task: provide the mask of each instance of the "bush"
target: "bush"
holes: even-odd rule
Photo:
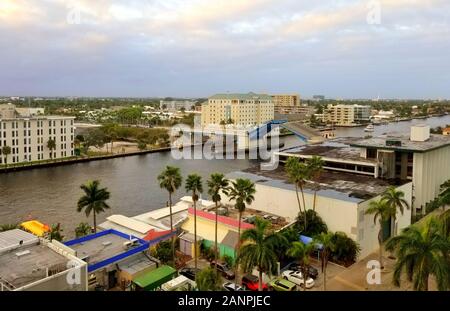
[[[196,275],[196,282],[197,286],[200,291],[213,291],[220,290],[221,286],[221,279],[220,275],[216,273],[214,269],[210,267],[208,267],[201,271]]]
[[[202,257],[209,261],[210,261],[214,260],[215,256],[214,250],[213,247],[207,247],[202,243],[200,247],[200,252]]]
[[[359,244],[342,232],[336,232],[333,237],[333,242],[335,246],[335,250],[331,253],[331,257],[332,261],[345,266],[349,266],[356,262],[358,256],[361,250]]]
[[[90,234],[92,230],[90,225],[88,223],[82,222],[84,223],[80,223],[75,229],[75,234],[77,238],[85,236]]]
[[[153,250],[152,248],[151,255],[154,257],[158,259],[164,264],[166,264],[172,261],[172,245],[171,240],[167,240],[165,241],[159,242]]]
[[[233,268],[234,266],[234,261],[233,257],[232,257],[228,255],[224,255],[222,258],[222,261],[226,263],[230,268]]]
[[[307,227],[305,231],[305,224],[304,226],[305,220],[304,213],[299,213],[295,227],[298,233],[309,237],[313,237],[323,232],[327,232],[328,230],[327,226],[320,216],[316,212],[312,210],[307,210],[306,217],[307,215]]]

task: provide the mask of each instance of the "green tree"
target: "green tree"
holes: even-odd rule
[[[326,291],[327,269],[329,259],[331,254],[335,249],[335,245],[333,239],[334,234],[332,232],[328,232],[326,233],[322,233],[317,236],[313,239],[313,243],[316,245],[320,245],[321,247],[320,254],[322,266],[323,276],[323,290]]]
[[[370,202],[369,207],[364,214],[374,215],[374,221],[375,225],[378,219],[379,223],[379,231],[378,235],[379,249],[379,256],[380,268],[384,270],[382,253],[383,251],[383,223],[389,221],[394,214],[395,216],[396,210],[391,205],[390,206],[384,198],[379,200]]]
[[[93,218],[94,232],[98,232],[97,231],[96,215],[110,208],[106,201],[110,198],[110,192],[105,188],[101,188],[98,179],[93,181],[88,181],[87,183],[80,186],[84,193],[84,195],[79,199],[78,204],[77,211],[80,212],[84,209],[86,215],[88,218],[92,212]]]
[[[335,232],[333,238],[333,242],[335,246],[334,251],[330,255],[334,262],[341,263],[346,266],[350,266],[351,264],[355,263],[357,259],[361,249],[358,243],[351,238],[347,236],[344,232]]]
[[[407,228],[399,235],[391,238],[386,244],[386,249],[395,253],[397,261],[394,267],[393,284],[400,287],[400,280],[402,273],[406,273],[407,279],[413,283],[414,290],[419,291],[427,291],[430,276],[434,276],[439,290],[443,291],[449,289],[450,272],[450,265],[448,259],[450,248],[450,242],[444,231],[443,225],[436,217],[432,217],[423,226],[413,225]]]
[[[7,167],[8,161],[8,155],[12,154],[11,153],[11,147],[6,145],[1,148],[1,154],[4,155],[4,159],[5,167]]]
[[[445,182],[440,186],[440,191],[441,189],[439,196],[439,203],[442,207],[444,211],[445,210],[445,206],[448,205],[450,205],[450,180],[449,180]]]
[[[75,229],[75,234],[77,238],[85,236],[90,234],[91,232],[91,227],[88,223],[84,222],[81,222]]]
[[[229,196],[230,200],[235,200],[235,207],[239,212],[238,235],[240,238],[241,234],[241,226],[242,214],[246,208],[246,204],[249,205],[255,200],[254,195],[256,191],[255,184],[248,179],[242,179],[240,178],[233,182],[232,181],[232,186],[229,190]],[[236,264],[236,281],[238,278],[239,266],[240,265]],[[237,251],[236,258],[240,257],[239,256],[239,245],[236,246]]]
[[[172,242],[170,241],[163,241],[159,243],[158,243],[154,249],[152,249],[152,256],[158,259],[164,264],[166,264],[173,260],[172,253]]]
[[[403,191],[396,190],[395,186],[391,186],[383,193],[382,197],[386,202],[387,205],[393,210],[393,214],[391,216],[393,220],[395,228],[394,229],[394,234],[396,231],[396,211],[398,210],[403,216],[404,210],[404,208],[408,209],[410,208],[409,203],[404,199],[405,195]]]
[[[47,142],[47,147],[50,151],[50,158],[53,159],[53,152],[56,148],[56,142],[55,140],[50,138]]]
[[[221,277],[215,272],[213,268],[209,267],[206,268],[198,272],[196,276],[196,282],[197,286],[200,291],[215,291],[220,290],[221,286]]]
[[[307,179],[310,177],[310,172],[305,164],[300,162],[297,158],[291,157],[287,161],[285,165],[285,170],[288,176],[289,181],[295,185],[295,190],[300,212],[304,213],[305,217],[305,232],[307,228],[306,206],[303,188]],[[302,204],[301,206],[298,190],[300,189],[302,195],[303,207],[303,211],[302,210]]]
[[[63,230],[62,231],[60,223],[59,223],[56,224],[52,225],[49,234],[50,241],[55,240],[60,242],[63,241],[64,237],[62,234]]]
[[[221,192],[228,196],[228,189],[229,181],[225,178],[224,174],[218,173],[212,173],[210,178],[207,182],[208,188],[208,194],[211,196],[212,200],[215,204],[215,245],[214,243],[215,260],[219,259],[218,248],[218,208],[221,201]],[[217,265],[216,270],[217,272]]]
[[[251,272],[256,267],[259,274],[259,291],[262,291],[263,273],[271,275],[276,268],[278,260],[275,249],[281,245],[287,243],[287,242],[284,236],[278,233],[268,232],[270,224],[271,223],[256,217],[255,228],[246,230],[242,234],[240,241],[242,242],[239,253],[238,262],[242,267],[245,272]]]
[[[312,158],[308,159],[306,163],[307,167],[307,172],[308,170],[310,175],[314,180],[314,190],[313,207],[313,211],[315,211],[316,207],[317,191],[320,190],[320,185],[317,181],[323,171],[324,162],[321,157],[317,156],[313,156]]]
[[[3,224],[5,225],[0,225],[0,232],[8,231],[10,230],[17,229],[19,228],[19,224]]]
[[[307,210],[306,214],[307,220],[305,220],[305,213],[299,213],[295,227],[298,231],[300,233],[306,236],[312,237],[319,234],[323,232],[327,232],[328,228],[326,224],[323,220],[315,211],[311,210]],[[306,225],[306,230],[304,229]]]
[[[287,251],[287,255],[298,260],[301,266],[301,270],[305,283],[309,276],[308,273],[308,267],[310,259],[310,254],[313,252],[314,248],[314,244],[310,243],[308,244],[304,244],[304,243],[299,241],[295,241],[294,243],[293,241],[290,247]],[[306,290],[306,286],[303,286],[304,290]]]
[[[194,265],[197,270],[198,264],[197,266],[198,257],[197,250],[198,252],[197,237],[197,203],[199,199],[199,193],[203,193],[203,187],[202,180],[201,176],[195,174],[191,174],[186,178],[185,185],[185,190],[192,193],[192,197],[194,210],[194,246],[195,244],[194,253]]]
[[[182,184],[182,177],[179,168],[170,166],[167,166],[163,172],[157,177],[158,182],[161,189],[165,189],[169,195],[169,202],[168,200],[170,215],[170,224],[171,232],[174,232],[173,224],[172,201],[172,195],[179,189]],[[172,254],[173,264],[176,265],[175,256],[175,238],[176,237],[172,236]]]

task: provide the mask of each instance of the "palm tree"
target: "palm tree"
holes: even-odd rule
[[[236,201],[235,206],[239,213],[238,232],[238,236],[241,237],[241,224],[242,214],[246,208],[246,204],[250,205],[254,200],[254,195],[256,191],[255,186],[249,179],[242,179],[238,178],[235,182],[232,182],[232,186],[229,190],[229,196],[230,200]],[[239,269],[239,265],[240,264],[236,263],[236,282],[238,278],[237,276]],[[236,246],[237,251],[236,258],[240,257],[239,256],[239,245]]]
[[[449,289],[450,271],[450,266],[448,262],[448,256],[450,249],[450,242],[445,233],[442,224],[436,217],[432,217],[424,225],[413,225],[405,229],[402,234],[392,238],[386,243],[386,249],[390,251],[395,251],[397,259],[394,269],[393,282],[395,286],[400,286],[400,279],[403,272],[406,272],[407,278],[413,285],[414,290],[419,291],[428,291],[429,276],[434,276],[439,290],[443,291]]]
[[[5,167],[7,167],[8,159],[8,155],[12,154],[11,153],[11,147],[10,147],[6,145],[7,146],[3,146],[1,150],[1,155],[2,153],[5,157],[4,159],[5,165]]]
[[[299,162],[297,158],[291,157],[286,161],[285,170],[288,176],[290,182],[292,182],[295,186],[296,194],[299,207],[300,213],[302,213],[302,209],[298,192],[298,189],[300,189],[302,195],[303,207],[304,211],[303,211],[305,219],[305,232],[307,229],[307,223],[306,206],[303,188],[306,181],[310,176],[310,173],[307,167],[304,163]]]
[[[84,223],[80,223],[75,229],[75,234],[77,238],[85,236],[91,233],[91,227],[88,223],[82,222]]]
[[[313,241],[314,245],[320,245],[321,247],[321,256],[323,276],[323,290],[326,291],[327,269],[328,262],[330,255],[335,249],[335,245],[333,240],[334,234],[331,232],[324,233],[324,232],[314,238]]]
[[[448,180],[440,186],[440,189],[441,191],[439,195],[439,201],[444,211],[446,205],[450,205],[450,180]]]
[[[161,189],[165,189],[169,194],[169,199],[168,204],[169,202],[170,218],[170,225],[171,231],[173,234],[173,225],[172,202],[172,196],[177,189],[181,186],[182,182],[182,177],[179,168],[170,166],[167,166],[165,169],[157,178]],[[172,236],[172,255],[173,263],[175,266],[175,238],[176,237]]]
[[[312,158],[307,160],[307,166],[311,175],[311,176],[315,181],[314,193],[313,206],[313,211],[315,211],[316,205],[316,201],[317,193],[318,189],[319,191],[320,185],[317,181],[317,180],[320,176],[323,170],[323,167],[325,163],[320,156],[313,156]]]
[[[63,229],[62,231],[60,223],[59,223],[56,224],[51,226],[51,231],[50,229],[49,235],[50,241],[55,240],[61,242],[64,238],[64,236],[62,235]]]
[[[308,267],[310,255],[311,253],[314,249],[314,244],[311,243],[307,244],[297,241],[293,241],[289,249],[287,250],[286,254],[291,257],[296,258],[299,260],[301,266],[302,274],[305,284],[309,276],[308,273]],[[304,290],[306,290],[306,286],[304,286]]]
[[[84,191],[84,195],[79,199],[78,204],[77,211],[80,212],[84,209],[87,217],[89,217],[92,211],[93,215],[94,232],[97,232],[96,215],[110,208],[106,201],[110,198],[110,192],[105,188],[100,188],[100,183],[97,179],[93,181],[90,181],[84,184],[79,187]]]
[[[404,208],[409,209],[410,207],[408,202],[404,199],[405,195],[403,191],[396,190],[395,186],[391,186],[383,193],[382,197],[386,202],[387,205],[394,211],[395,211],[392,216],[391,214],[394,224],[394,234],[396,233],[397,229],[396,216],[396,214],[397,208],[403,216],[404,211]]]
[[[383,223],[390,220],[396,213],[396,209],[389,205],[386,200],[382,198],[381,200],[375,201],[370,202],[369,207],[364,214],[369,214],[374,215],[374,221],[375,225],[378,219],[379,223],[379,227],[380,226],[378,235],[379,249],[379,256],[380,268],[384,269],[382,257],[383,229]]]
[[[56,142],[55,140],[50,138],[47,142],[47,147],[50,151],[50,158],[53,159],[53,150],[57,149],[56,148]]]
[[[218,246],[218,209],[219,203],[221,200],[221,196],[220,194],[221,192],[228,196],[228,188],[229,182],[222,173],[213,173],[210,178],[207,182],[208,188],[208,194],[211,196],[212,200],[215,204],[215,248],[214,246],[215,254],[215,260],[217,261],[219,257]],[[217,264],[215,267],[217,273]]]
[[[195,269],[197,269],[197,262],[198,256],[197,252],[198,248],[197,243],[197,209],[196,205],[198,200],[199,200],[199,196],[198,194],[203,192],[202,178],[198,175],[196,174],[192,174],[187,177],[185,184],[185,188],[187,192],[192,192],[192,196],[194,211],[194,246],[195,244],[194,253],[194,257]]]
[[[272,274],[277,264],[278,258],[275,249],[288,242],[282,234],[269,232],[266,231],[269,229],[270,223],[257,217],[255,223],[255,228],[249,229],[244,231],[240,239],[242,245],[240,248],[240,254],[238,260],[241,264],[244,271],[248,272],[252,272],[253,268],[256,267],[259,274],[259,291],[262,291],[263,273]]]

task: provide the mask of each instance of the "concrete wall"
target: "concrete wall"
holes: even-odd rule
[[[440,191],[440,185],[450,179],[450,146],[449,146],[424,153],[414,153],[414,164],[413,179],[415,200],[414,205],[417,208],[425,207],[425,204],[435,199],[438,195]]]

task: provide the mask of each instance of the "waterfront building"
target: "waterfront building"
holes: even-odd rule
[[[298,94],[280,94],[276,95],[272,95],[275,108],[282,107],[291,107],[296,106],[296,107],[300,106],[300,95]]]
[[[333,124],[339,126],[354,126],[363,123],[369,122],[371,114],[371,110],[370,106],[354,105],[350,105],[341,104],[337,105],[329,105],[324,109],[323,116],[323,122],[329,124]]]
[[[5,146],[11,147],[11,155],[0,155],[0,164],[13,163],[27,162],[69,157],[74,156],[74,121],[75,117],[51,116],[38,116],[22,117],[18,115],[14,106],[14,114],[11,107],[4,108],[0,107],[0,149]],[[55,147],[52,151],[47,147],[47,143],[51,139],[55,141]]]
[[[189,100],[174,100],[170,101],[162,100],[160,102],[160,108],[161,110],[165,110],[173,112],[175,112],[183,110],[187,111],[191,111],[195,110],[195,101]]]
[[[39,238],[32,234],[18,229],[0,232],[0,291],[83,291],[87,290],[87,266],[85,262],[77,258],[70,249],[55,240],[51,242],[45,239]]]
[[[274,119],[274,105],[272,96],[263,94],[247,93],[249,94],[218,94],[213,96],[208,99],[208,102],[202,105],[202,112],[201,123],[203,127],[211,125],[220,125],[224,123],[231,123],[243,127],[259,125]]]
[[[145,273],[157,268],[159,264],[158,260],[152,258],[148,256],[147,252],[151,244],[158,243],[154,241],[146,241],[125,233],[110,229],[69,241],[63,244],[75,254],[73,255],[87,263],[88,283],[88,289],[92,290],[99,286],[105,289],[111,289],[120,286],[125,289],[130,285],[134,277],[138,277],[141,273]]]

